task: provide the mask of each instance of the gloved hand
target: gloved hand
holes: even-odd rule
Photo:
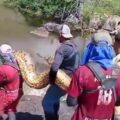
[[[57,72],[52,70],[53,69],[50,69],[49,76],[49,80],[50,84],[54,84],[55,82]]]

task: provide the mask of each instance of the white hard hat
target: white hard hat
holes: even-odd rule
[[[61,33],[64,38],[70,38],[74,36],[72,35],[70,29],[68,25],[64,24],[62,27]]]
[[[9,53],[13,51],[11,46],[7,44],[2,44],[0,47],[0,51],[3,53]]]

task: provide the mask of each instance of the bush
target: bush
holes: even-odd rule
[[[26,16],[27,14],[27,18],[29,16],[32,20],[35,16],[36,18],[34,19],[42,19],[40,18],[47,20],[53,20],[54,16],[57,14],[61,15],[62,16],[64,12],[64,15],[65,17],[69,15],[71,11],[72,12],[76,12],[74,11],[76,8],[76,1],[78,0],[4,0],[5,5],[9,6],[10,7],[16,8],[20,11]],[[83,0],[84,2],[83,8],[84,18],[85,22],[88,23],[90,19],[93,14],[93,13],[97,13],[101,15],[105,14],[109,15],[114,14],[119,15],[120,13],[120,1],[118,0]]]

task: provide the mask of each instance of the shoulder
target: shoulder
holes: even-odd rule
[[[10,65],[7,64],[3,64],[0,68],[7,72],[7,71],[11,72],[14,71],[12,72],[16,71],[16,69]]]
[[[2,72],[5,67],[5,65],[0,65],[0,72]]]
[[[78,69],[78,70],[82,72],[82,71],[85,72],[86,71],[91,73],[91,71],[87,65],[80,65]]]
[[[57,52],[61,52],[74,50],[73,49],[73,43],[65,42],[64,43],[63,42],[59,48],[58,48]]]
[[[72,47],[76,44],[72,41],[74,40],[68,40],[64,42],[64,44],[63,42],[61,46],[66,47]]]
[[[76,74],[81,74],[83,78],[84,77],[87,77],[88,75],[88,77],[92,75],[93,77],[93,74],[91,70],[85,65],[81,65],[81,67],[80,65],[76,71]]]
[[[86,65],[83,65],[79,66],[79,67],[76,71],[76,73],[81,75],[83,78],[88,79],[86,78],[91,78],[91,79],[95,77],[95,76],[91,69]],[[105,74],[107,74],[111,75],[112,73],[112,68],[106,70],[102,69]]]
[[[2,64],[1,66],[0,64],[0,73],[3,74],[7,72],[7,71],[10,72],[10,67],[7,65]]]
[[[86,65],[82,65],[84,66],[79,66],[79,68],[74,72],[76,73],[74,73],[72,78],[74,79],[71,79],[75,82],[78,82],[80,86],[84,87],[85,86],[89,84],[90,83],[91,84],[94,82],[92,81],[96,78],[95,77],[94,75]],[[92,83],[91,83],[91,82],[92,82]]]

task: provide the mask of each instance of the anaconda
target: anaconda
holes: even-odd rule
[[[29,53],[28,53],[24,51],[19,51],[15,52],[15,55],[20,68],[21,73],[23,78],[27,85],[33,88],[40,89],[46,87],[49,83],[49,70],[44,71],[41,73],[37,74],[34,61],[33,60]],[[65,90],[69,87],[71,78],[62,70],[59,69],[57,73],[56,81],[55,83],[60,87]]]

